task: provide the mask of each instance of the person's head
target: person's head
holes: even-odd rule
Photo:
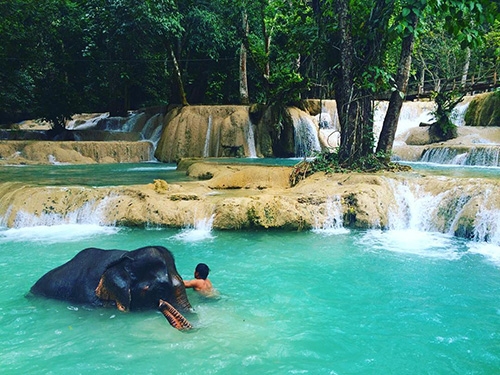
[[[195,272],[195,276],[200,278],[202,279],[206,279],[208,276],[210,270],[208,266],[207,265],[203,263],[199,263],[196,267]]]

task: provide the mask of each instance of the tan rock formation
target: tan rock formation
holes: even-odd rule
[[[60,187],[38,187],[12,183],[0,183],[0,224],[13,228],[28,217],[32,225],[50,220],[62,222],[81,222],[90,221],[105,225],[145,226],[150,225],[181,227],[194,225],[197,221],[214,216],[213,226],[217,229],[276,228],[291,230],[303,230],[323,226],[332,219],[330,209],[332,200],[337,200],[341,205],[341,216],[345,225],[358,228],[388,228],[394,226],[393,214],[408,215],[406,205],[411,205],[420,200],[427,205],[424,209],[429,216],[429,225],[440,231],[470,237],[474,236],[474,229],[484,210],[500,211],[500,198],[494,192],[499,191],[500,181],[484,179],[452,179],[441,177],[424,177],[413,173],[393,174],[315,174],[291,188],[287,183],[292,167],[232,166],[201,162],[193,162],[188,168],[190,175],[214,176],[208,180],[180,183],[173,183],[157,180],[148,185],[120,187],[107,187],[91,188],[74,186]],[[401,189],[412,190],[414,195],[406,203],[402,202]]]
[[[183,157],[234,156],[244,156],[250,154],[249,146],[246,133],[251,125],[248,106],[192,106],[180,107],[170,111],[166,118],[163,132],[154,155],[158,160],[168,162],[177,161]]]
[[[0,164],[45,164],[62,163],[81,164],[104,163],[139,162],[151,160],[151,157],[153,145],[148,142],[100,142],[68,141],[64,142],[46,141],[0,141]]]

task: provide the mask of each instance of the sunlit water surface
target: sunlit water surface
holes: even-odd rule
[[[500,368],[500,261],[477,252],[469,243],[439,234],[397,231],[280,232],[217,232],[206,228],[168,229],[123,229],[84,225],[0,230],[0,336],[0,373],[25,374],[102,374],[117,373],[140,374],[198,374],[201,368],[207,374],[267,374],[290,373],[331,374],[495,374]],[[191,290],[187,292],[196,312],[188,317],[196,328],[189,332],[180,332],[172,328],[159,312],[122,313],[111,308],[93,309],[63,302],[25,297],[30,287],[46,271],[68,260],[85,247],[132,249],[151,244],[165,245],[174,252],[179,273],[189,279],[197,262],[206,262],[212,269],[210,277],[220,294],[219,299],[204,299]]]

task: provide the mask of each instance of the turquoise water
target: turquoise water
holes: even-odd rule
[[[170,182],[176,182],[192,180],[186,175],[186,171],[176,171],[177,166],[173,163],[145,162],[141,163],[99,164],[82,165],[68,164],[46,165],[0,165],[0,182],[19,181],[39,185],[54,185],[59,186],[72,185],[95,186],[113,186],[151,183],[156,179],[163,179]],[[283,166],[292,166],[303,159],[293,158],[285,159],[255,158],[214,158],[208,159],[212,162],[240,164],[249,164]]]
[[[485,178],[500,179],[500,167],[486,166],[453,165],[451,164],[441,164],[425,162],[400,162],[403,164],[409,165],[414,171],[432,175],[441,175],[456,178]]]
[[[500,368],[500,259],[477,250],[482,246],[439,234],[410,231],[381,231],[241,232],[218,232],[205,228],[177,230],[163,229],[151,230],[102,227],[90,225],[0,229],[0,361],[2,374],[114,374],[199,374],[201,369],[207,374],[495,374]],[[187,291],[196,313],[187,316],[196,328],[189,332],[180,332],[172,328],[159,312],[122,313],[113,309],[92,309],[63,302],[26,297],[29,287],[46,271],[64,262],[86,247],[132,249],[151,244],[165,245],[174,253],[179,273],[189,279],[197,262],[206,262],[212,269],[210,277],[221,296],[217,299],[206,299]]]
[[[188,180],[185,171],[181,172],[176,170],[176,164],[148,162],[143,163],[104,164],[82,165],[14,165],[0,166],[0,182],[17,181],[39,185],[58,185],[109,186],[139,184],[145,184],[153,182],[156,179],[162,179],[170,181],[183,181]]]
[[[340,229],[299,232],[264,231],[258,232],[211,231],[209,219],[196,227],[183,229],[132,229],[81,224],[11,228],[0,228],[0,374],[158,374],[352,374],[497,374],[500,369],[500,250],[499,244],[471,242],[441,234],[410,229],[385,231],[373,230],[363,231]],[[187,317],[196,328],[189,332],[180,332],[172,328],[159,312],[122,313],[113,309],[94,309],[58,301],[27,297],[31,285],[47,271],[65,262],[85,247],[132,249],[155,244],[166,246],[174,253],[182,277],[191,278],[197,262],[206,262],[213,269],[210,278],[221,295],[216,299],[206,299],[187,291],[195,312]],[[69,165],[0,167],[0,181],[22,181],[44,185],[78,184],[92,186],[146,183],[159,178],[172,182],[186,179],[185,173],[175,171],[175,166],[156,163],[80,166]],[[292,165],[296,160],[273,162],[279,165]],[[430,169],[422,166],[425,173],[449,173]]]

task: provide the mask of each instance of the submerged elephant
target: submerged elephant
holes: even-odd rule
[[[173,256],[169,250],[161,246],[148,246],[133,251],[115,250],[106,250],[95,248],[84,249],[68,262],[50,271],[43,276],[32,286],[31,291],[34,295],[77,303],[99,306],[114,305],[121,311],[148,309],[159,309],[174,328],[181,329],[191,328],[190,324],[177,309],[187,310],[192,309],[187,297],[183,281],[176,268]]]

